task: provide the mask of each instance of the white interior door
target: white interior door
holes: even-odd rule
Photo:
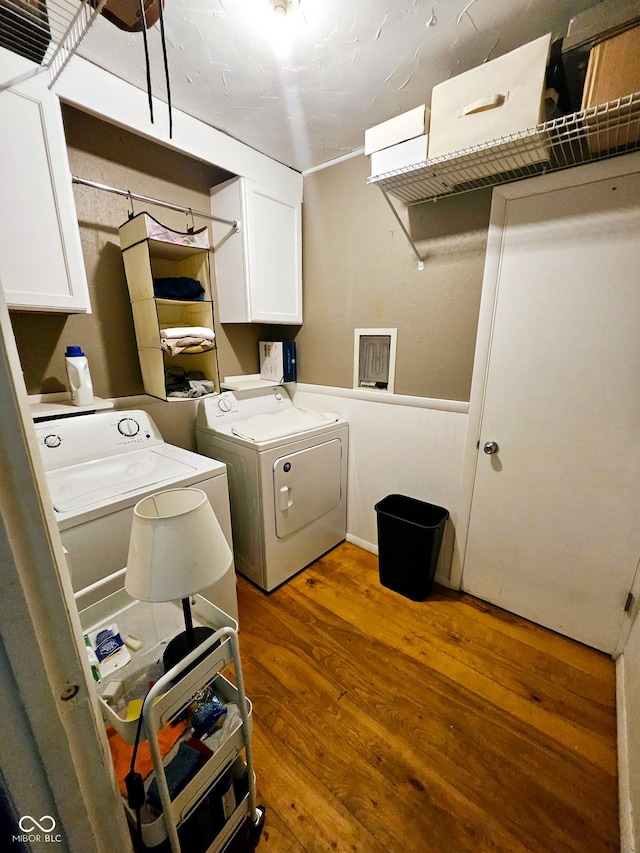
[[[499,262],[487,265],[496,270],[497,286],[463,576],[463,589],[497,605],[611,654],[615,648],[640,551],[640,177],[637,173],[505,201]],[[487,442],[495,442],[499,449],[490,455],[482,450]]]

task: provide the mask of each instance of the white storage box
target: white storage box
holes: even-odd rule
[[[429,151],[430,160],[533,128],[544,120],[543,105],[546,69],[552,34],[548,34],[487,63],[450,79],[434,87],[432,94]],[[548,159],[547,139],[542,135],[526,152],[527,162],[533,164]],[[485,174],[494,174],[514,167],[506,156],[503,160],[499,156],[482,167]]]
[[[429,124],[430,110],[422,105],[366,130],[365,135],[365,155],[370,154],[424,134],[429,131]]]
[[[372,153],[370,159],[371,177],[383,174],[424,162],[427,158],[428,142],[428,135],[424,134],[415,138]]]

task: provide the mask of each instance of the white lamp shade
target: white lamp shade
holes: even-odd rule
[[[158,492],[139,501],[134,508],[125,585],[125,589],[133,598],[146,601],[167,601],[188,598],[219,580],[232,566],[232,553],[205,493],[198,489],[180,488]]]

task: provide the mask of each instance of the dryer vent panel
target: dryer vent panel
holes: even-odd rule
[[[354,345],[354,388],[393,392],[397,329],[356,329]]]

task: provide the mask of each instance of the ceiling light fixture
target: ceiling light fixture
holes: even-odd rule
[[[280,16],[284,16],[293,11],[299,6],[299,0],[271,0],[271,4],[276,15]]]

